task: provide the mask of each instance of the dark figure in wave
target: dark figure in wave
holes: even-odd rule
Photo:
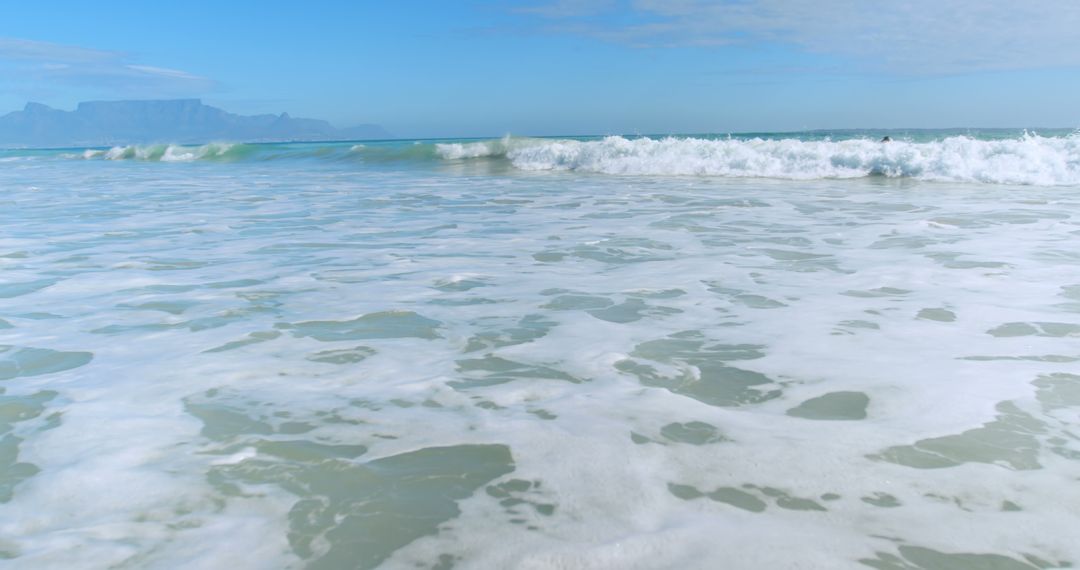
[[[884,143],[892,142],[892,140],[890,136],[885,136],[881,139],[882,140],[879,142]]]

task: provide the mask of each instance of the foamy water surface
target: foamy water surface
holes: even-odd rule
[[[230,146],[10,156],[0,170],[0,556],[9,568],[723,568],[1034,569],[1080,565],[1080,217],[1075,140],[1062,139],[1054,168],[1019,162],[993,184],[974,176],[806,176],[807,180],[729,177],[669,166],[682,159],[716,166],[725,146],[671,150],[678,142],[569,141],[561,147],[497,141],[403,150],[391,161],[373,144],[317,149],[296,145],[272,151],[288,160],[259,160]],[[926,172],[944,172],[925,148],[882,150],[862,140],[867,152],[920,155]],[[502,145],[499,164],[471,159],[490,155],[468,144]],[[630,168],[650,144],[653,168]],[[1008,170],[999,149],[979,155]]]

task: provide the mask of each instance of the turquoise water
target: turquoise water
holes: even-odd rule
[[[1068,133],[947,133],[898,134],[884,146],[876,133],[781,136],[425,141],[3,151],[0,155],[0,554],[12,568],[1057,568],[1080,564],[1077,541],[1080,381],[1080,142]]]

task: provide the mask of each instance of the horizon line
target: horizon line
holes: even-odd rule
[[[194,142],[169,142],[161,141],[151,142],[117,143],[105,145],[46,146],[42,147],[30,146],[8,147],[0,146],[0,151],[35,150],[93,150],[114,148],[118,146],[137,146],[156,145],[179,146],[198,146],[213,144],[273,145],[286,144],[334,144],[395,142],[412,141],[416,142],[433,141],[479,141],[515,138],[558,139],[593,139],[609,137],[638,138],[660,138],[675,137],[679,138],[764,135],[792,135],[814,133],[869,133],[971,131],[1033,131],[1033,135],[1040,131],[1071,131],[1070,134],[1080,133],[1080,127],[1067,127],[1028,126],[1024,127],[937,127],[825,128],[771,131],[739,131],[643,133],[567,134],[543,135],[519,134],[508,133],[501,135],[377,138],[371,139],[341,139],[253,141],[219,139]]]

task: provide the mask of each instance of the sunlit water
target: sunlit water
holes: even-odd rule
[[[172,163],[31,158],[0,163],[0,553],[9,568],[724,568],[1033,569],[1080,565],[1080,197],[1075,186],[1015,186],[883,178],[796,181],[521,171],[503,162],[456,160],[368,164],[305,160]]]

